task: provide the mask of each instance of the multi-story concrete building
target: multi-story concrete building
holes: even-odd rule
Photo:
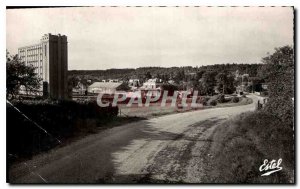
[[[67,99],[68,97],[67,73],[68,69],[68,52],[67,37],[64,35],[53,35],[49,33],[44,35],[39,43],[37,44],[19,48],[18,50],[18,54],[21,60],[27,65],[31,65],[35,67],[35,72],[42,80],[40,91],[40,94],[44,96],[49,97],[56,99]]]

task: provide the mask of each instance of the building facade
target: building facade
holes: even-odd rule
[[[157,96],[159,95],[160,97],[161,93],[162,85],[163,85],[162,80],[157,78],[153,78],[155,79],[148,79],[148,81],[144,82],[142,87],[140,87],[140,89],[142,92],[142,93],[147,95],[148,96]]]
[[[35,72],[42,80],[41,86],[39,94],[46,97],[50,97],[54,99],[67,99],[68,97],[67,70],[68,72],[68,46],[67,37],[64,35],[53,35],[50,33],[44,35],[38,44],[22,47],[18,49],[18,54],[21,60],[27,65],[31,65],[35,68]]]
[[[147,90],[156,90],[161,88],[159,87],[161,87],[163,83],[162,83],[161,79],[155,78],[153,79],[148,79],[148,81],[144,82],[142,87],[140,88]]]

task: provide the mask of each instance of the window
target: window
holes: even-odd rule
[[[45,56],[47,55],[47,50],[46,45],[44,46]]]

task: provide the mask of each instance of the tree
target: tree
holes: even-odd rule
[[[220,72],[222,73],[217,74],[216,79],[217,83],[217,87],[220,92],[222,92],[222,94],[229,94],[233,93],[235,89],[234,84],[234,76],[232,74],[228,74],[224,72]]]
[[[262,61],[265,65],[262,77],[266,80],[268,84],[269,96],[269,100],[266,107],[266,111],[270,112],[281,119],[285,122],[288,122],[291,127],[293,126],[294,108],[293,100],[294,98],[294,49],[290,46],[283,46],[285,47],[276,48],[274,53],[262,59]]]
[[[73,88],[77,87],[79,81],[80,81],[79,77],[71,76],[68,78],[68,85],[72,88]]]
[[[202,70],[196,73],[196,80],[199,81],[202,77],[205,72],[206,71]]]
[[[174,85],[170,84],[163,84],[161,87],[163,92],[164,91],[168,91],[168,96],[172,96],[174,93],[174,91],[178,90],[178,87]]]
[[[234,86],[235,79],[233,75],[232,74],[228,74],[230,75],[227,75],[227,81],[225,91],[226,94],[230,94],[234,93],[234,92],[236,89],[235,84]]]
[[[251,77],[250,79],[249,77],[250,85],[246,87],[246,91],[249,92],[256,92],[254,91],[261,92],[263,90],[262,87],[262,83],[264,83],[264,80],[259,77]]]
[[[176,84],[180,84],[180,82],[184,81],[185,77],[185,74],[183,69],[179,70],[176,74],[174,78],[174,80]]]
[[[149,71],[145,74],[145,79],[147,80],[152,78],[152,76]]]
[[[219,73],[216,77],[217,85],[219,91],[223,93],[221,94],[225,94],[225,89],[227,82],[227,77],[226,73],[222,72],[223,73]]]
[[[158,73],[156,75],[157,80],[158,79],[162,79],[161,75]]]
[[[169,79],[169,76],[168,75],[164,73],[164,75],[163,73],[161,80],[162,78],[163,83],[167,83]]]
[[[15,98],[19,93],[21,85],[22,86],[24,86],[25,90],[30,93],[37,93],[38,89],[40,89],[41,85],[41,80],[37,75],[35,72],[35,68],[31,65],[30,66],[26,66],[18,57],[18,55],[12,56],[11,57],[7,51],[6,60],[6,91],[7,97],[11,98]]]
[[[214,91],[214,89],[216,82],[215,78],[217,74],[217,72],[212,71],[208,71],[204,73],[202,77],[202,86],[205,94],[206,93],[208,95],[213,95]]]

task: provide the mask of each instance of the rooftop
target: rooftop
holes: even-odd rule
[[[106,88],[113,89],[118,87],[123,83],[119,82],[94,82],[93,84],[88,87],[93,88]]]

